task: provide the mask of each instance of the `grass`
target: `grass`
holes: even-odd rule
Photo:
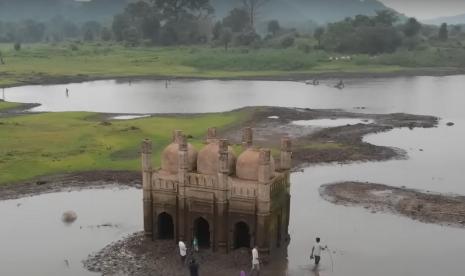
[[[15,108],[20,106],[23,104],[17,103],[7,102],[0,100],[0,111],[4,111],[6,110]]]
[[[145,138],[152,138],[154,147],[153,163],[159,165],[161,151],[170,142],[172,129],[182,129],[185,133],[194,137],[189,141],[199,148],[208,127],[215,126],[221,128],[242,122],[248,118],[249,114],[245,110],[232,112],[184,117],[155,117],[126,121],[111,121],[111,125],[105,125],[96,119],[99,115],[92,113],[75,112],[67,113],[47,113],[4,118],[0,118],[0,185],[33,179],[42,176],[63,173],[98,170],[138,170],[140,166],[139,153],[140,142]]]
[[[182,47],[147,47],[127,48],[118,44],[92,43],[80,44],[62,43],[60,44],[25,44],[20,51],[15,51],[11,44],[0,44],[0,49],[6,64],[0,66],[0,87],[40,81],[45,82],[51,78],[86,76],[90,78],[102,78],[144,76],[152,76],[167,77],[171,76],[217,78],[230,78],[274,76],[279,76],[292,74],[345,72],[358,73],[390,73],[422,67],[462,67],[465,63],[465,49],[443,50],[437,50],[427,49],[422,51],[404,52],[382,55],[375,58],[371,58],[365,55],[356,55],[352,61],[329,61],[329,54],[321,51],[312,51],[305,53],[296,48],[282,49],[251,49],[233,48],[226,52],[221,48],[211,48],[204,46]],[[73,51],[72,45],[77,46]]]

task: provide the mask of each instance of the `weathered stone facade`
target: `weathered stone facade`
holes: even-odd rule
[[[228,252],[236,248],[257,245],[262,253],[269,253],[288,240],[288,232],[290,199],[289,190],[290,186],[291,150],[291,142],[289,138],[282,138],[280,158],[279,164],[276,165],[269,149],[258,149],[253,147],[252,129],[248,128],[244,130],[242,143],[243,151],[237,159],[227,140],[216,138],[216,129],[212,128],[208,130],[205,146],[198,152],[188,143],[185,135],[180,131],[174,131],[172,144],[166,147],[162,154],[161,169],[152,169],[152,142],[146,139],[142,144],[144,229],[146,234],[154,239],[171,239],[191,242],[195,235],[201,247],[208,247],[215,251]]]

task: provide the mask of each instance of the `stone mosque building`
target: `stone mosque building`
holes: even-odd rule
[[[215,127],[208,130],[204,147],[198,152],[188,143],[185,135],[180,131],[174,131],[172,143],[165,148],[162,154],[161,169],[152,168],[152,144],[150,140],[143,140],[142,147],[144,229],[146,235],[155,239],[169,239],[185,241],[188,246],[195,236],[198,240],[199,246],[221,252],[228,252],[237,248],[257,246],[262,253],[270,253],[288,241],[288,232],[290,201],[291,142],[289,138],[282,138],[279,162],[275,162],[269,149],[259,149],[253,146],[252,128],[244,128],[242,142],[243,151],[237,158],[227,140],[217,138]]]

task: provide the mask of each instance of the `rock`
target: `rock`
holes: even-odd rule
[[[107,121],[104,121],[99,124],[103,126],[108,126],[112,125],[112,123]]]
[[[43,185],[47,183],[47,181],[40,180],[35,182],[37,183],[35,184],[39,185]]]
[[[66,223],[73,223],[77,218],[77,214],[73,211],[67,211],[63,213],[62,217],[62,221]]]
[[[445,125],[449,126],[453,126],[456,125],[452,122],[449,122]]]

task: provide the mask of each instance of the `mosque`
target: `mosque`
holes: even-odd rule
[[[152,165],[152,141],[144,140],[142,145],[143,202],[145,234],[154,240],[163,239],[182,240],[188,244],[196,237],[201,248],[208,248],[216,252],[229,252],[237,248],[257,246],[262,253],[269,253],[285,244],[289,238],[288,232],[290,201],[291,140],[287,137],[281,138],[281,150],[276,156],[279,161],[275,162],[270,149],[253,147],[253,133],[251,128],[244,128],[242,138],[242,152],[236,157],[234,149],[227,140],[218,138],[216,128],[209,128],[204,147],[198,152],[188,141],[182,131],[174,131],[172,143],[163,150],[160,168],[155,169]]]

